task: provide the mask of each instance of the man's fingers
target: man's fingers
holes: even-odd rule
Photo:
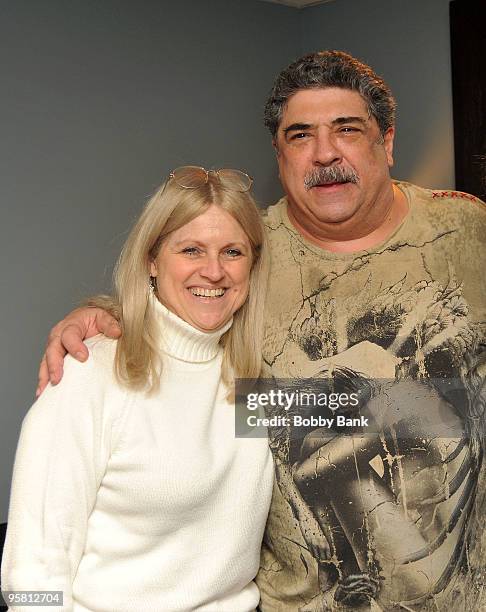
[[[47,364],[46,355],[44,354],[41,361],[38,374],[38,384],[35,395],[37,399],[38,398],[47,385],[49,381],[49,374]]]
[[[100,332],[106,336],[115,339],[121,337],[121,329],[119,324],[117,320],[106,311],[101,311],[97,316],[97,326]]]
[[[67,352],[80,361],[86,361],[89,355],[87,347],[83,343],[84,332],[86,331],[76,324],[72,323],[63,328],[62,335],[57,335],[51,334],[45,354],[49,380],[54,386],[62,379],[64,358]]]
[[[59,339],[63,348],[62,359],[67,352],[79,361],[83,362],[87,360],[89,353],[87,348],[83,342],[85,331],[76,324],[72,323],[65,327]]]
[[[40,395],[49,381],[54,385],[61,380],[63,373],[63,361],[67,352],[79,361],[87,361],[89,354],[88,350],[82,340],[101,333],[115,339],[121,336],[121,329],[115,318],[101,308],[89,307],[84,307],[75,310],[65,319],[56,325],[51,331],[48,337],[47,347],[39,368],[38,381],[36,396]]]
[[[44,361],[45,360],[48,373],[48,377],[51,384],[56,385],[61,380],[63,371],[63,362],[66,352],[62,344],[59,336],[51,337],[45,351]]]

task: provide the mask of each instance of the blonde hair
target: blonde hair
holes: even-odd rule
[[[257,378],[261,368],[261,349],[263,337],[263,312],[269,265],[265,233],[255,202],[249,192],[237,192],[224,189],[216,176],[210,172],[207,184],[196,189],[184,189],[170,179],[160,187],[150,199],[132,230],[122,250],[114,272],[115,291],[123,334],[118,341],[115,362],[115,374],[120,383],[131,388],[155,391],[159,386],[162,364],[155,314],[150,302],[149,265],[157,256],[164,238],[206,211],[212,205],[219,206],[230,214],[241,225],[251,243],[252,257],[248,299],[234,315],[232,327],[221,337],[220,342],[224,350],[222,366],[222,379],[229,386],[233,376],[241,378]]]

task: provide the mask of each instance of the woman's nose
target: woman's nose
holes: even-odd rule
[[[200,274],[204,277],[213,282],[217,282],[223,278],[225,273],[221,262],[218,256],[208,256],[204,264],[200,270]]]

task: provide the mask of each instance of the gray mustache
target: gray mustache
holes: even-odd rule
[[[308,190],[315,186],[332,183],[344,183],[348,182],[356,184],[359,182],[359,176],[353,169],[339,166],[330,166],[328,167],[318,167],[307,173],[304,179],[305,188]]]

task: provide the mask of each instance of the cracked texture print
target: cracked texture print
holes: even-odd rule
[[[406,183],[397,183],[408,198],[410,214],[387,242],[369,251],[345,254],[325,252],[302,238],[288,221],[285,200],[270,208],[265,221],[271,243],[272,265],[264,355],[266,376],[302,380],[312,377],[331,378],[349,390],[366,390],[367,408],[380,424],[375,436],[322,436],[317,426],[299,437],[288,427],[270,429],[270,441],[276,465],[276,482],[258,579],[264,612],[275,610],[314,612],[325,610],[486,610],[486,538],[484,534],[484,409],[486,402],[486,206],[467,194],[425,190]],[[444,381],[460,380],[461,391],[452,397],[443,393]],[[434,424],[445,420],[453,426],[453,436],[434,431]],[[396,412],[399,405],[407,405],[403,413]]]

